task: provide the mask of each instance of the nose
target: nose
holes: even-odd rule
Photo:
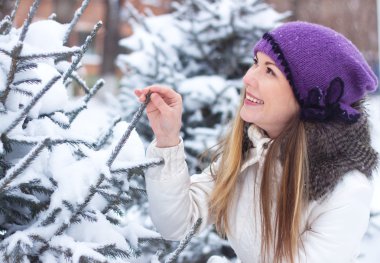
[[[258,71],[257,69],[255,70],[252,66],[246,73],[243,78],[243,83],[247,86],[257,87],[258,83],[257,78],[257,73],[254,72]]]

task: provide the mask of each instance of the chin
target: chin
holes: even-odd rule
[[[244,121],[248,123],[251,123],[257,125],[256,122],[255,118],[252,118],[253,113],[247,112],[249,111],[244,110],[244,109],[243,107],[240,111],[240,118]]]

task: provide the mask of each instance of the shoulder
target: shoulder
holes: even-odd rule
[[[337,184],[330,197],[331,199],[342,198],[348,198],[352,199],[356,198],[371,199],[373,192],[374,188],[372,180],[358,170],[354,170],[345,174],[340,182]],[[329,196],[326,197],[329,198]]]
[[[356,255],[362,238],[367,230],[369,220],[373,189],[372,182],[363,174],[358,171],[351,171],[344,176],[331,193],[322,199],[309,203],[309,210],[306,218],[304,231],[302,233],[302,243],[304,247],[303,262],[307,260],[307,262],[351,262]]]
[[[346,174],[331,193],[317,201],[312,201],[309,205],[305,217],[308,229],[312,229],[316,233],[322,234],[327,236],[336,235],[335,239],[341,239],[344,243],[344,239],[351,240],[360,240],[364,234],[368,225],[373,193],[373,184],[365,175],[358,171],[351,171]],[[350,233],[351,237],[347,237],[346,233]]]
[[[372,180],[366,177],[364,174],[357,170],[353,170],[345,174],[341,180],[335,187],[333,191],[321,199],[315,202],[316,206],[324,210],[327,210],[345,206],[357,207],[361,207],[364,209],[369,209],[372,199],[374,188]]]

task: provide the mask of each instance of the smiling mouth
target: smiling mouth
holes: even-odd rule
[[[254,103],[259,104],[264,104],[264,101],[261,100],[257,98],[251,96],[247,94],[246,95],[246,99]]]

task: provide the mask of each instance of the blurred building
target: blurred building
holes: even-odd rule
[[[288,20],[303,20],[318,23],[332,28],[348,37],[362,52],[371,66],[378,72],[378,46],[376,0],[263,0],[272,5],[274,9],[281,12],[288,11],[292,13]],[[70,37],[69,45],[81,45],[98,20],[102,20],[104,25],[97,35],[95,41],[87,53],[83,61],[88,75],[94,75],[115,72],[114,59],[118,53],[123,52],[118,45],[118,40],[131,34],[131,30],[125,18],[120,11],[128,1],[141,11],[148,7],[152,9],[154,14],[162,14],[170,11],[171,0],[91,0],[89,5]],[[42,0],[35,19],[45,19],[56,12],[58,22],[69,22],[75,11],[81,4],[83,0]],[[21,26],[26,17],[33,0],[22,0],[15,20],[16,26]],[[1,0],[0,5],[2,17],[10,11],[15,0]]]
[[[91,0],[88,6],[70,36],[69,42],[68,46],[79,46],[83,43],[95,24],[100,20],[104,23],[96,36],[95,40],[87,52],[82,61],[85,67],[86,73],[89,76],[110,73],[114,73],[116,69],[114,62],[117,54],[121,51],[117,41],[131,34],[131,29],[124,17],[121,17],[124,12],[120,12],[126,4],[127,0]],[[56,13],[56,20],[63,23],[70,22],[77,8],[81,6],[83,0],[42,0],[34,20],[44,19],[48,18],[52,13]],[[170,0],[143,1],[134,0],[129,2],[141,11],[148,7],[156,14],[168,12],[170,7]],[[17,27],[22,25],[34,0],[22,0],[16,14],[15,23]],[[15,1],[5,0],[7,3],[2,4],[2,15],[9,13]]]
[[[330,27],[346,36],[358,47],[374,70],[378,75],[378,43],[377,20],[377,9],[376,0],[266,0],[266,2],[271,4],[273,8],[279,11],[291,11],[292,13],[288,20],[300,20],[312,22],[324,25]]]

